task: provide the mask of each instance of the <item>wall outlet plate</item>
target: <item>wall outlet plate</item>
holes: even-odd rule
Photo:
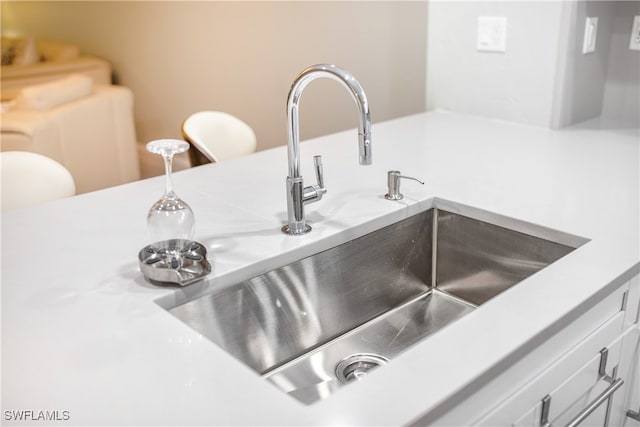
[[[478,17],[477,38],[477,51],[496,52],[506,52],[507,17],[491,17],[482,16]]]
[[[640,16],[636,15],[634,18],[629,45],[629,49],[634,50],[640,50]]]
[[[586,54],[595,52],[596,46],[597,33],[598,21],[598,17],[586,17],[583,45],[583,49],[581,53]]]

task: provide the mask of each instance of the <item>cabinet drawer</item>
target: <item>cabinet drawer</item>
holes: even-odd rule
[[[549,417],[550,421],[558,417],[582,396],[583,397],[599,387],[598,374],[600,359],[600,350],[614,343],[613,347],[608,349],[607,372],[610,376],[612,369],[616,366],[620,351],[620,343],[616,340],[621,334],[625,313],[619,310],[618,313],[589,335],[572,350],[564,355],[537,376],[525,386],[483,418],[473,423],[475,425],[493,426],[498,425],[511,425],[516,422],[523,423],[518,425],[538,425],[528,423],[533,420],[540,420],[541,399],[548,394],[552,394],[552,403]]]
[[[607,389],[611,384],[600,377],[599,370],[602,355],[598,354],[555,389],[549,393],[550,400],[548,418],[554,426],[563,426],[567,424],[591,402]],[[613,376],[613,371],[617,368],[621,347],[621,339],[620,337],[607,346],[608,353],[606,371],[606,375]],[[601,404],[599,410],[603,412],[607,404]],[[604,424],[600,421],[599,426]]]
[[[600,376],[601,355],[599,354],[572,375],[563,383],[543,398],[547,401],[548,408],[546,420],[553,426],[563,426],[568,424],[612,384]],[[542,414],[544,405],[542,399],[538,403],[512,424],[516,426],[539,426],[543,424]],[[619,359],[622,346],[622,339],[618,338],[615,342],[607,346],[608,353],[607,360],[607,375],[612,375],[617,366],[610,366]],[[607,403],[603,402],[594,412],[579,425],[583,426],[605,426]]]

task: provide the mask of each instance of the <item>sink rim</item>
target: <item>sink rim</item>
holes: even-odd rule
[[[273,257],[266,258],[241,268],[237,268],[220,275],[215,270],[205,279],[182,288],[164,288],[172,291],[155,299],[154,303],[166,311],[209,294],[220,292],[241,282],[276,269],[358,238],[433,208],[442,210],[516,231],[572,247],[577,250],[591,242],[592,239],[544,225],[535,223],[440,197],[435,196],[409,205],[396,203],[399,208],[367,220],[355,226],[313,240],[313,233],[300,240],[301,245],[284,251]],[[576,251],[575,250],[553,263],[567,262],[567,257]],[[211,256],[215,257],[215,250],[209,250]]]

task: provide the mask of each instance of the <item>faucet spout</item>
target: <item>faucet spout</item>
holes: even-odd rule
[[[371,122],[369,104],[365,92],[357,80],[348,72],[334,65],[328,64],[319,64],[307,68],[300,73],[293,82],[287,99],[288,149],[287,203],[288,219],[288,224],[281,229],[284,233],[296,235],[304,234],[311,230],[310,226],[306,224],[304,216],[304,204],[310,203],[320,200],[327,191],[322,182],[321,175],[318,175],[318,185],[304,187],[300,170],[299,112],[300,99],[305,88],[311,81],[323,77],[332,79],[338,82],[350,92],[359,112],[358,131],[359,161],[361,165],[372,165],[371,138]],[[315,164],[318,171],[319,158]]]
[[[342,84],[351,94],[359,111],[358,120],[359,161],[360,165],[372,165],[371,141],[371,123],[369,103],[363,88],[353,75],[341,68],[331,64],[318,64],[307,68],[300,73],[293,82],[288,96],[287,105],[288,139],[289,167],[289,176],[294,177],[300,176],[299,137],[299,107],[300,99],[305,88],[311,81],[323,77],[330,78]]]

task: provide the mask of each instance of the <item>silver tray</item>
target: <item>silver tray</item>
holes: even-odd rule
[[[181,239],[172,239],[145,246],[138,254],[138,258],[140,269],[146,280],[157,285],[176,285],[185,286],[201,279],[211,272],[211,265],[208,260],[205,246],[199,242]]]

